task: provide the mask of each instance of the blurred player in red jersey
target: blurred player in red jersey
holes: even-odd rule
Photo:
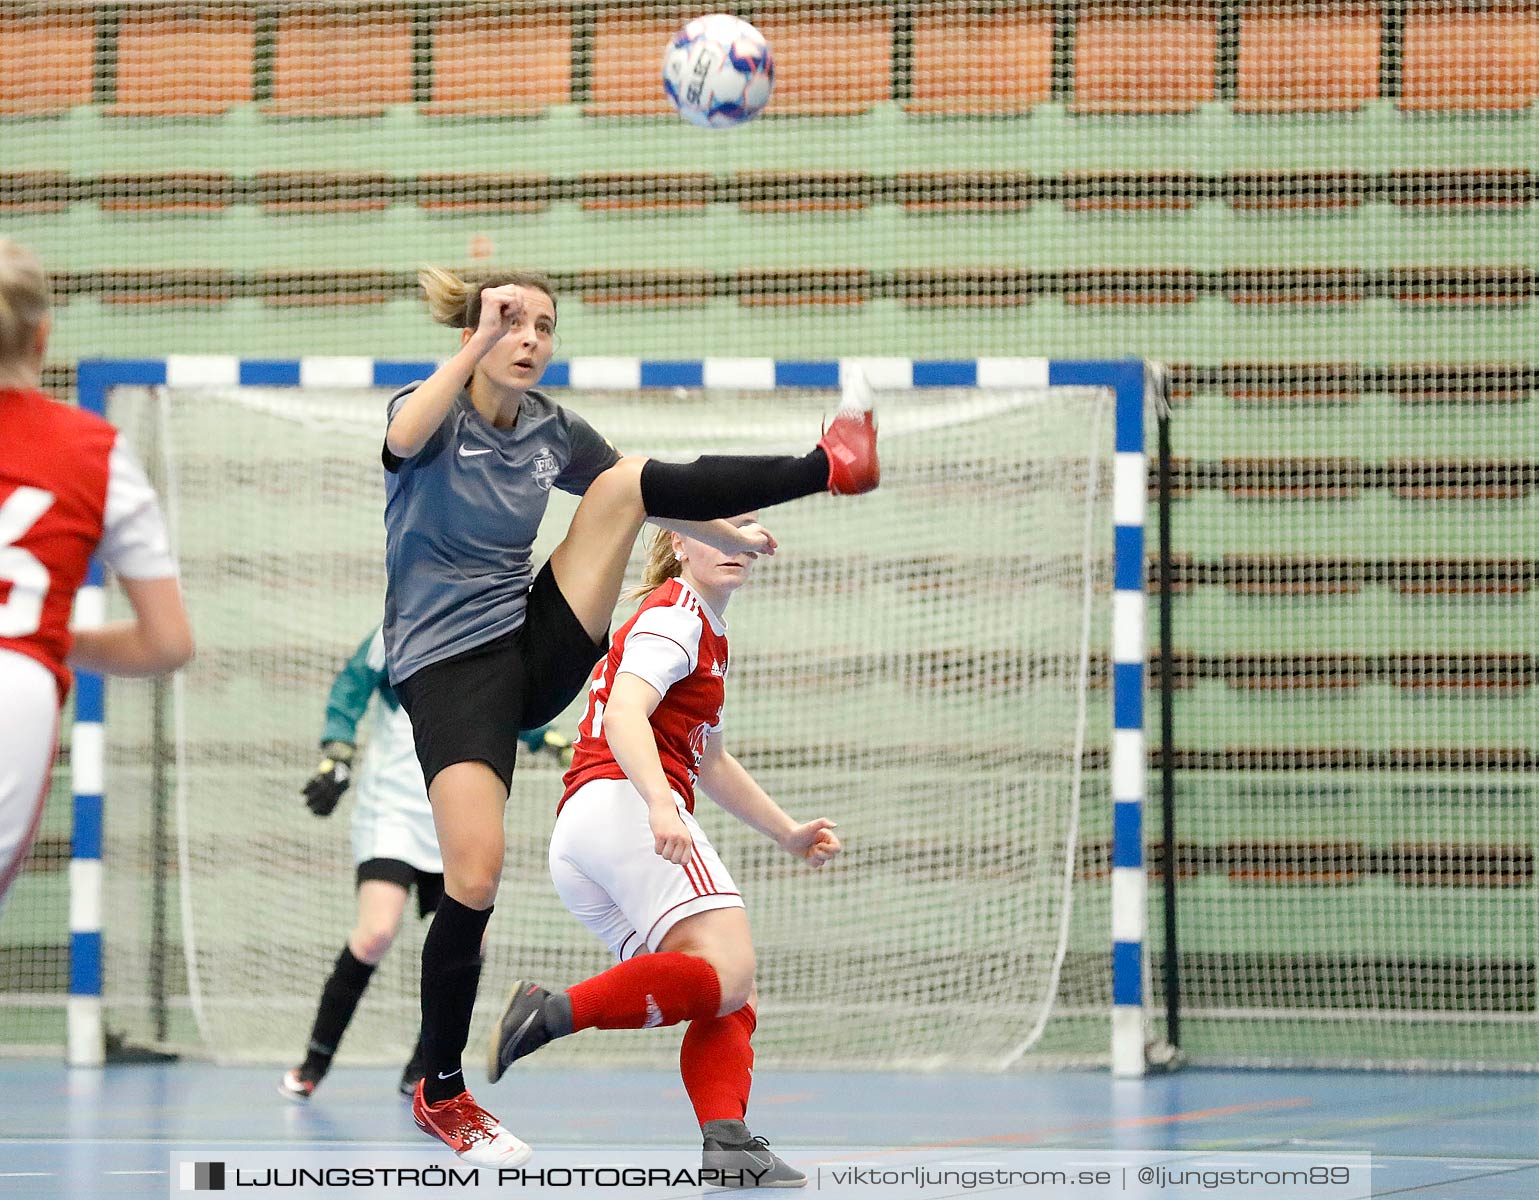
[[[36,256],[14,242],[0,237],[0,902],[18,872],[37,830],[57,745],[59,714],[71,680],[70,668],[139,677],[173,671],[192,657],[192,637],[162,516],[144,472],[108,421],[51,399],[39,389],[50,326],[47,279]],[[68,626],[72,605],[94,552],[119,579],[135,618],[77,631]]]
[[[566,907],[611,948],[618,965],[559,994],[520,980],[491,1041],[488,1070],[494,1082],[516,1060],[555,1038],[588,1028],[640,1028],[690,1022],[681,1049],[681,1072],[704,1136],[703,1169],[743,1174],[748,1187],[798,1187],[806,1177],[773,1154],[745,1125],[753,1056],[750,1039],[756,1025],[755,954],[740,892],[693,814],[696,782],[718,805],[816,868],[842,850],[831,820],[797,823],[773,801],[723,746],[720,734],[728,649],[723,611],[750,574],[755,554],[728,555],[701,542],[664,530],[651,543],[643,604],[615,635],[607,655],[596,668],[549,850],[551,873]]]

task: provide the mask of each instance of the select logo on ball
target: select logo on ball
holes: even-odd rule
[[[663,58],[662,73],[664,91],[679,114],[696,126],[715,129],[730,128],[750,120],[767,105],[773,86],[774,68],[771,50],[761,33],[748,22],[726,14],[712,14],[689,21],[671,40]]]

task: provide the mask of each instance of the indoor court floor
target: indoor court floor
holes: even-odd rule
[[[750,1125],[803,1170],[855,1146],[904,1155],[905,1161],[955,1161],[959,1153],[1056,1149],[1137,1151],[1153,1162],[1195,1162],[1214,1152],[1372,1155],[1372,1188],[1353,1195],[1438,1200],[1531,1200],[1539,1195],[1539,1075],[1190,1070],[1124,1082],[1103,1073],[950,1074],[946,1073],[763,1072],[756,1082]],[[358,1148],[421,1151],[425,1142],[394,1089],[395,1071],[338,1068],[306,1108],[286,1103],[275,1091],[278,1070],[182,1063],[75,1071],[40,1059],[0,1060],[0,1197],[92,1197],[168,1195],[170,1153],[225,1150]],[[675,1076],[655,1070],[528,1070],[479,1093],[510,1129],[540,1150],[591,1147],[676,1148],[683,1164],[693,1159],[692,1112]],[[924,1197],[1035,1195],[1026,1189],[973,1192],[926,1187]],[[1304,1200],[1264,1187],[1251,1193],[1259,1200]]]

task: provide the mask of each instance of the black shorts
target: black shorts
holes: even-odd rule
[[[385,881],[403,887],[409,894],[415,885],[419,917],[426,918],[434,913],[444,892],[444,877],[442,873],[427,872],[401,860],[386,858],[372,858],[357,865],[355,876],[355,888],[369,880]]]
[[[528,594],[524,623],[520,628],[484,644],[419,669],[396,685],[395,691],[411,720],[418,758],[428,785],[445,766],[468,761],[486,762],[509,787],[515,763],[519,732],[546,724],[567,707],[586,685],[593,667],[607,649],[608,635],[596,643],[589,637],[558,588],[548,562],[537,575]]]

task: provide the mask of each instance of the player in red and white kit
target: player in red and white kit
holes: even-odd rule
[[[744,1186],[802,1187],[806,1177],[779,1159],[744,1124],[751,1079],[755,957],[746,913],[737,887],[693,814],[696,783],[719,805],[815,868],[835,857],[842,847],[827,818],[798,824],[772,800],[721,744],[722,711],[729,656],[723,613],[731,596],[748,578],[755,555],[728,556],[699,541],[663,531],[653,541],[646,577],[650,592],[633,618],[620,628],[596,670],[548,854],[553,879],[565,904],[620,960],[616,966],[561,993],[520,980],[492,1039],[488,1070],[493,1082],[516,1060],[555,1038],[588,1028],[643,1028],[689,1021],[681,1050],[681,1072],[704,1136],[704,1170],[734,1173]]]
[[[71,681],[70,668],[121,675],[151,675],[173,670],[191,658],[192,640],[166,532],[154,492],[113,426],[95,415],[56,402],[39,390],[50,325],[46,277],[34,254],[8,239],[0,239],[0,902],[16,876],[36,834],[57,745],[59,713]],[[70,612],[94,552],[120,580],[135,618],[76,631],[69,627]]]

